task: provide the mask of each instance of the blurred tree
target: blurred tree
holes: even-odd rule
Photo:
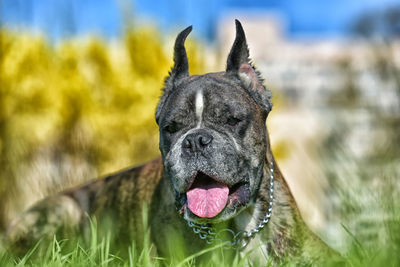
[[[392,39],[400,37],[400,6],[392,6],[387,8],[381,12],[374,10],[370,12],[365,13],[356,18],[351,28],[351,32],[362,37],[371,39],[376,38]]]
[[[332,190],[326,191],[330,201],[335,203],[335,212],[331,213],[339,216],[339,221],[350,229],[351,233],[367,248],[384,247],[392,237],[398,238],[398,226],[394,227],[393,221],[399,223],[398,204],[396,200],[400,195],[400,185],[397,180],[400,174],[400,66],[396,53],[400,35],[400,7],[395,7],[379,13],[366,13],[357,19],[352,30],[354,35],[363,38],[362,45],[368,49],[368,53],[364,53],[364,59],[362,65],[355,63],[355,59],[351,55],[338,63],[338,68],[345,73],[345,82],[339,92],[333,93],[328,103],[333,111],[332,120],[333,128],[324,141],[321,151],[325,172]],[[379,87],[372,98],[366,98],[368,88],[359,87],[362,74]],[[361,140],[368,143],[359,143],[366,148],[361,154],[351,148]],[[334,217],[327,220],[334,221]]]
[[[355,107],[359,106],[360,102],[360,89],[357,84],[356,79],[356,73],[353,69],[351,59],[347,58],[343,58],[337,61],[338,68],[344,80],[344,83],[341,89],[332,93],[328,98],[328,104],[335,107],[345,106],[348,108]]]
[[[352,31],[355,35],[363,38],[370,46],[370,50],[372,54],[372,65],[374,72],[376,72],[381,81],[386,84],[390,83],[394,84],[393,88],[397,98],[398,107],[393,107],[389,113],[385,108],[373,106],[369,107],[373,112],[375,122],[384,129],[389,140],[385,142],[376,149],[375,159],[380,158],[380,159],[400,156],[400,138],[398,133],[400,132],[400,66],[396,60],[396,50],[399,48],[397,44],[400,37],[400,6],[391,6],[380,12],[375,12],[365,13],[355,20]]]

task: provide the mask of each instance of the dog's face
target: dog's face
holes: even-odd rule
[[[178,35],[175,46],[175,65],[166,81],[164,93],[157,108],[156,118],[160,131],[160,146],[164,167],[164,174],[170,178],[172,189],[175,193],[178,210],[183,213],[186,219],[198,222],[215,222],[228,219],[234,216],[255,199],[262,178],[267,146],[265,122],[266,117],[271,108],[270,94],[264,87],[258,75],[249,62],[247,46],[243,30],[239,22],[236,22],[237,36],[229,56],[226,72],[214,73],[195,76],[189,76],[184,41],[191,30],[191,26]]]

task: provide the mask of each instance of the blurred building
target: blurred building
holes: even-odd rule
[[[162,32],[167,32],[176,27],[184,27],[192,24],[196,30],[195,34],[212,42],[218,34],[215,30],[220,17],[234,10],[242,12],[276,12],[285,17],[287,23],[285,31],[291,36],[342,36],[348,34],[348,28],[356,17],[369,10],[378,11],[390,5],[398,4],[398,0],[327,0],[323,1],[317,0],[298,1],[294,0],[275,0],[261,1],[239,0],[222,0],[218,1],[208,0],[196,1],[174,0],[169,1],[155,0],[151,1],[139,0],[89,0],[85,1],[75,0],[64,1],[50,0],[0,0],[0,24],[15,28],[23,29],[27,28],[45,32],[53,40],[79,35],[94,34],[109,38],[121,37],[127,22],[133,19],[138,24],[147,24],[152,23],[160,28]]]

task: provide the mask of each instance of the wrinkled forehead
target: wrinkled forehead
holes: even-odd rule
[[[199,76],[191,76],[178,87],[176,98],[181,98],[182,101],[187,101],[194,104],[202,104],[205,106],[221,105],[244,106],[248,108],[252,108],[252,99],[246,91],[241,85],[239,80],[233,79],[223,73],[213,73]]]
[[[242,86],[239,80],[227,75],[224,73],[210,73],[203,75],[195,76],[190,76],[183,80],[174,90],[168,98],[167,102],[164,108],[165,112],[160,120],[176,120],[183,121],[192,120],[194,121],[209,113],[216,115],[226,112],[245,113],[256,110],[256,105],[254,101]]]

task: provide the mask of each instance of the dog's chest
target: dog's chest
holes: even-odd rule
[[[249,240],[249,242],[247,245],[240,253],[242,257],[247,257],[249,253],[250,255],[251,262],[258,263],[264,265],[270,262],[269,249],[268,241],[265,232],[268,229],[262,229],[259,233],[255,234],[255,236]],[[237,229],[244,230],[249,232],[257,226],[260,216],[260,207],[256,206],[246,210],[237,216],[234,220]]]

